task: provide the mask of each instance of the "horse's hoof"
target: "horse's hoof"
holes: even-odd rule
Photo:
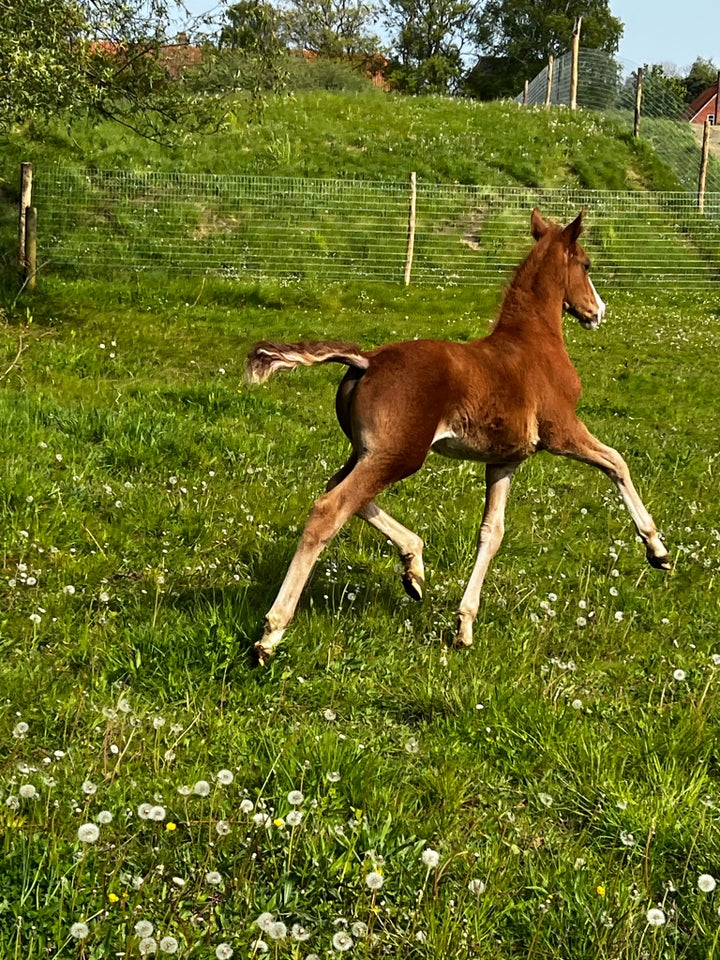
[[[649,563],[653,568],[667,571],[672,569],[672,562],[668,554],[660,557],[653,555],[648,555],[647,559]]]
[[[274,648],[265,645],[262,640],[260,640],[254,644],[254,650],[256,655],[258,666],[263,667],[274,657]]]
[[[473,643],[473,639],[472,624],[466,624],[461,621],[454,638],[454,646],[461,648],[469,648]]]
[[[424,584],[424,580],[411,573],[405,573],[402,578],[402,584],[407,595],[412,599],[420,602],[423,598]]]

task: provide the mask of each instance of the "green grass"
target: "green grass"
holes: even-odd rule
[[[714,954],[719,929],[717,894],[698,890],[698,875],[720,873],[718,765],[718,428],[715,381],[720,319],[715,299],[602,292],[611,312],[596,334],[567,321],[567,344],[585,383],[582,414],[593,432],[622,451],[671,551],[676,567],[666,576],[647,567],[624,510],[605,478],[580,465],[541,456],[519,469],[512,490],[505,541],[488,577],[472,650],[450,648],[455,610],[472,563],[483,498],[482,470],[432,456],[421,472],[385,494],[382,503],[427,540],[428,596],[421,605],[405,600],[391,547],[353,520],[322,556],[277,658],[265,671],[254,667],[250,650],[292,554],[308,508],[347,451],[332,411],[337,369],[303,370],[251,389],[240,378],[245,351],[256,338],[350,337],[364,344],[429,335],[465,339],[486,334],[501,291],[352,286],[95,283],[46,278],[36,294],[6,308],[0,335],[2,617],[0,812],[3,828],[0,955],[7,958],[138,956],[141,919],[180,942],[178,956],[211,957],[224,942],[240,957],[257,956],[259,936],[276,957],[326,956],[338,931],[353,937],[351,956],[421,958],[706,958]],[[76,831],[104,810],[113,815],[95,843],[80,843]],[[254,923],[267,910],[289,928],[286,940],[274,940]],[[302,821],[293,827],[289,791],[302,790]],[[660,904],[668,921],[649,928],[647,909]],[[154,821],[138,815],[143,803],[163,808]],[[68,931],[86,921],[90,936],[77,942]],[[295,922],[311,931],[306,942],[289,934]],[[382,889],[368,888],[368,872],[382,872]],[[281,822],[269,829],[252,821],[256,813]],[[421,860],[426,848],[440,853],[437,867]],[[203,779],[211,785],[206,798],[191,791]],[[235,775],[230,785],[215,780],[223,768]]]

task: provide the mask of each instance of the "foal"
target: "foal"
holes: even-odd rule
[[[271,658],[293,616],[301,591],[322,549],[353,514],[363,518],[397,546],[404,566],[403,585],[410,597],[421,600],[424,586],[423,541],[378,507],[373,500],[383,489],[419,470],[431,448],[446,457],[479,461],[486,464],[486,497],[475,565],[458,609],[457,645],[470,646],[484,577],[503,537],[505,508],[512,475],[520,463],[542,449],[598,467],[616,484],[645,548],[650,565],[664,570],[670,567],[669,556],[652,519],[635,490],[625,461],[615,450],[596,440],[574,413],[582,386],[565,348],[562,329],[563,308],[586,328],[597,329],[606,309],[589,276],[590,261],[577,241],[582,229],[583,212],[565,228],[544,221],[537,207],[530,218],[535,245],[518,269],[506,293],[493,331],[485,338],[462,344],[436,340],[419,340],[389,344],[367,352],[350,343],[325,341],[282,344],[259,342],[249,353],[246,369],[249,382],[261,383],[277,370],[333,361],[350,367],[337,391],[336,410],[341,427],[352,443],[352,454],[314,505],[280,591],[266,617],[263,636],[254,646],[261,665]]]

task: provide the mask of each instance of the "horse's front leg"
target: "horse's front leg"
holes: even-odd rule
[[[602,443],[590,433],[582,422],[577,421],[574,433],[557,446],[549,447],[550,452],[566,456],[599,468],[609,477],[616,486],[632,519],[638,534],[645,545],[647,561],[655,568],[667,570],[671,568],[671,561],[667,550],[659,535],[652,517],[647,510],[635,488],[626,462],[616,450]]]
[[[517,464],[490,465],[486,466],[486,493],[484,513],[479,535],[477,557],[472,573],[461,601],[458,613],[458,626],[455,643],[460,646],[469,647],[473,641],[473,625],[477,615],[482,587],[489,566],[501,543],[504,532],[504,516],[511,479]]]

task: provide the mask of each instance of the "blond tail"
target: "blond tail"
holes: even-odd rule
[[[324,341],[289,343],[283,344],[261,341],[252,348],[246,360],[245,373],[248,382],[257,384],[265,382],[276,371],[295,368],[300,365],[310,365],[318,363],[336,362],[363,370],[369,367],[369,359],[357,345],[344,342]]]

